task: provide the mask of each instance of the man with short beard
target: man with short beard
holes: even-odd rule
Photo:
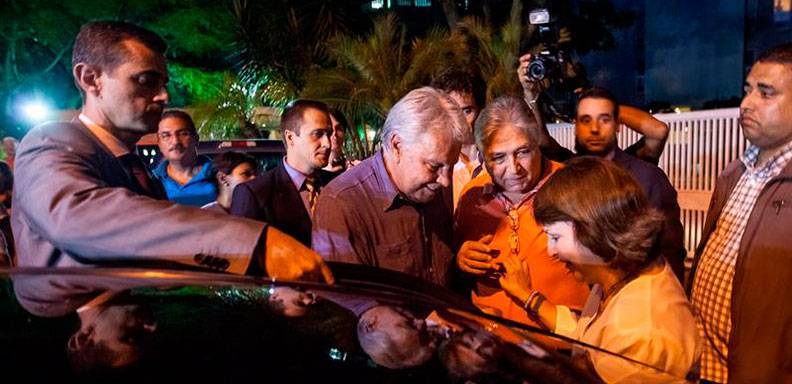
[[[743,155],[729,164],[719,176],[711,200],[701,238],[690,274],[689,288],[693,306],[700,319],[700,332],[706,342],[701,361],[701,378],[703,383],[792,383],[792,305],[789,298],[789,284],[792,279],[792,230],[792,152],[792,43],[786,43],[764,52],[753,66],[745,81],[743,98],[740,107],[740,122],[744,134],[750,144]]]

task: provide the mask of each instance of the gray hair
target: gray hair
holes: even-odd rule
[[[430,87],[423,87],[411,91],[394,105],[388,114],[382,130],[382,142],[384,151],[391,151],[390,143],[393,136],[397,135],[407,144],[415,143],[418,137],[422,134],[430,132],[444,132],[450,135],[452,140],[458,144],[465,142],[469,134],[469,129],[459,106],[443,91]]]
[[[500,96],[487,106],[481,113],[475,122],[475,141],[479,150],[483,153],[490,143],[494,133],[505,125],[509,125],[513,126],[528,136],[532,142],[538,145],[540,137],[539,127],[533,114],[526,103],[520,98],[513,96]]]

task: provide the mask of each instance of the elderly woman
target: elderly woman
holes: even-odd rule
[[[594,286],[580,317],[532,287],[531,275],[525,272],[525,264],[514,258],[507,258],[501,284],[508,293],[524,304],[525,309],[555,332],[641,362],[637,363],[591,349],[576,349],[573,354],[585,358],[604,382],[682,382],[698,357],[698,337],[695,320],[683,289],[670,268],[659,255],[658,239],[663,223],[662,215],[650,207],[639,184],[625,171],[608,161],[599,158],[581,157],[570,161],[547,182],[537,195],[534,204],[534,215],[547,234],[549,254],[565,263],[578,279]]]
[[[524,274],[529,275],[530,287],[556,302],[572,308],[581,309],[589,292],[587,285],[576,280],[562,262],[548,255],[546,236],[533,218],[533,200],[548,178],[563,166],[542,157],[538,145],[539,129],[527,105],[519,98],[506,96],[498,98],[482,111],[475,124],[476,145],[483,156],[486,170],[469,182],[462,192],[455,218],[456,243],[459,247],[456,257],[456,266],[475,281],[471,294],[473,303],[485,312],[530,325],[536,325],[523,308],[524,302],[503,290],[500,279],[505,258],[509,255],[527,266]]]

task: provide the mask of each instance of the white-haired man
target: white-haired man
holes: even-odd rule
[[[382,150],[338,177],[326,186],[317,204],[312,236],[314,248],[325,260],[369,265],[407,273],[441,285],[448,285],[448,272],[452,257],[452,212],[450,190],[452,172],[459,155],[461,144],[469,132],[460,108],[443,92],[429,86],[412,91],[396,103],[387,116],[382,133]]]

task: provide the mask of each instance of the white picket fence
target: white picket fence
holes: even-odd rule
[[[659,161],[659,166],[667,175],[672,185],[677,189],[682,221],[685,229],[685,245],[690,257],[693,253],[700,240],[706,212],[717,176],[725,168],[727,164],[741,155],[748,145],[738,124],[739,108],[713,110],[653,115],[669,125],[670,132],[666,147]],[[568,148],[574,148],[574,126],[570,124],[549,124],[548,128],[551,135],[562,145]],[[639,139],[640,135],[622,126],[618,139],[621,148],[625,148]]]

